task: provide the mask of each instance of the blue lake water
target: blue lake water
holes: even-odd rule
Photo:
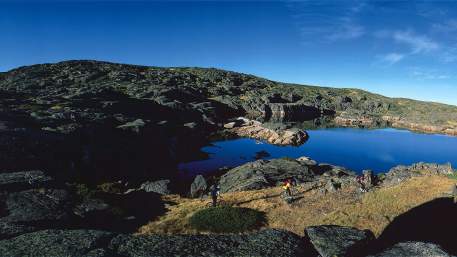
[[[376,172],[387,172],[391,167],[402,164],[406,166],[419,161],[442,163],[449,162],[457,168],[457,137],[443,135],[414,133],[406,130],[390,129],[377,129],[333,128],[307,131],[310,137],[306,143],[298,147],[290,146],[277,146],[251,139],[245,138],[214,142],[210,145],[201,149],[209,154],[209,159],[180,164],[179,169],[186,175],[193,175],[212,171],[225,166],[233,167],[255,160],[256,152],[265,151],[271,155],[263,159],[286,157],[297,158],[301,156],[307,156],[321,163],[328,163],[345,167],[355,171],[360,172],[365,169],[370,169]]]

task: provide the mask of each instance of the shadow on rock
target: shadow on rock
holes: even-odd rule
[[[119,232],[135,232],[140,226],[165,213],[166,209],[164,203],[161,199],[159,194],[152,192],[137,191],[126,194],[114,194],[102,193],[97,195],[96,198],[86,200],[86,206],[82,207],[79,214],[82,217],[77,226],[81,228],[100,229]]]
[[[455,221],[457,210],[452,198],[438,198],[414,208],[394,219],[382,233],[378,240],[378,249],[390,247],[399,242],[414,241],[430,242],[440,245],[445,250],[451,254],[457,254],[457,246],[455,236],[457,229],[457,224]]]

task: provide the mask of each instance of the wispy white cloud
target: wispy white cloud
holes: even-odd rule
[[[433,32],[438,33],[446,33],[453,32],[457,31],[457,19],[450,19],[446,21],[445,22],[432,24],[432,26],[431,27]]]
[[[364,27],[357,24],[355,24],[349,21],[350,22],[344,22],[339,26],[337,30],[327,36],[327,40],[328,39],[332,41],[341,40],[346,40],[359,38],[365,34],[365,29]]]
[[[409,56],[423,54],[428,54],[433,52],[437,52],[437,50],[443,48],[440,44],[426,35],[417,34],[409,30],[397,30],[393,31],[387,30],[380,30],[373,33],[374,37],[380,39],[389,40],[393,43],[406,46],[408,49],[401,52],[393,52],[381,55],[381,61],[388,64],[392,65],[401,61]],[[450,58],[450,55],[447,57]]]
[[[427,69],[416,67],[414,67],[409,69],[409,75],[415,79],[420,80],[444,80],[452,78],[449,74],[445,73],[432,69]]]
[[[414,33],[410,31],[397,31],[393,32],[392,37],[397,43],[402,43],[407,45],[410,47],[413,54],[424,53],[425,53],[436,50],[440,48],[440,45],[436,42],[430,38],[424,35],[419,35]]]
[[[326,10],[326,8],[335,8],[333,3],[324,1],[320,2],[314,1],[288,1],[286,5],[288,8],[292,10],[292,17],[295,21],[303,38],[307,41],[312,38],[313,41],[317,41],[331,43],[337,41],[358,39],[366,34],[366,29],[364,26],[357,22],[357,15],[361,13],[368,5],[366,0],[360,0],[358,1],[347,1],[337,6],[339,7],[338,15],[334,16],[327,16],[325,11],[320,12],[315,10],[318,9]]]
[[[381,57],[382,61],[383,61],[391,65],[396,63],[404,59],[405,58],[405,54],[398,53],[392,52],[394,53],[389,53]]]

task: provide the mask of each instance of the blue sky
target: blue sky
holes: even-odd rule
[[[72,59],[92,59],[157,66],[191,66],[214,67],[248,73],[279,81],[326,86],[359,88],[390,96],[403,97],[442,102],[457,105],[457,14],[457,1],[330,1],[234,1],[230,2],[216,1],[162,1],[76,1],[0,0],[0,71],[6,71],[19,66]]]

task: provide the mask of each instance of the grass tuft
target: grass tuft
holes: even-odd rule
[[[262,226],[265,222],[265,214],[259,211],[247,208],[224,206],[219,207],[208,208],[198,211],[190,218],[189,222],[190,226],[199,231],[204,231],[220,233],[232,233],[248,231]]]

